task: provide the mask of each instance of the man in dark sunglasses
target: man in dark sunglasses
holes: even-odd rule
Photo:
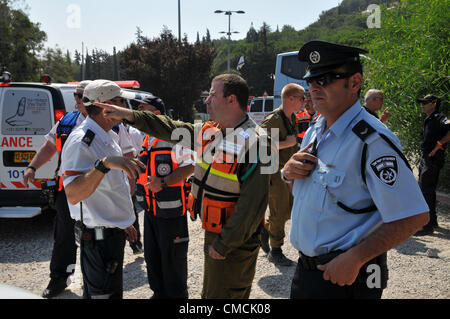
[[[293,155],[284,167],[281,173],[284,179],[293,183],[294,200],[290,236],[291,243],[298,250],[300,256],[291,286],[291,298],[337,298],[380,299],[387,282],[387,251],[406,240],[428,221],[429,210],[414,176],[403,154],[398,138],[377,119],[368,113],[360,104],[359,98],[363,77],[360,55],[368,52],[362,49],[319,41],[310,41],[299,50],[298,60],[308,62],[309,70],[305,76],[315,108],[322,115],[312,124],[305,134],[300,151]]]

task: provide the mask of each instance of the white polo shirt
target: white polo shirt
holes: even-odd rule
[[[111,130],[107,132],[103,129],[91,118],[87,117],[85,121],[70,134],[63,148],[62,155],[62,161],[60,172],[63,176],[63,182],[65,187],[82,174],[86,173],[93,168],[96,160],[101,159],[106,156],[122,156],[122,151],[118,144],[119,136]],[[83,221],[86,226],[90,228],[101,226],[111,228],[117,227],[124,229],[133,224],[135,220],[132,201],[130,194],[130,188],[127,176],[122,170],[116,170],[112,169],[105,175],[95,191],[87,199],[83,200]],[[80,204],[74,205],[69,204],[70,213],[72,218],[76,220],[80,220]],[[90,143],[82,140],[90,129],[95,135]]]

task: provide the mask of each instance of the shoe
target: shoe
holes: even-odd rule
[[[268,255],[268,260],[276,265],[283,266],[291,266],[293,265],[293,261],[292,261],[285,256],[282,252],[281,248],[272,248]]]
[[[42,295],[43,298],[52,298],[58,295],[64,291],[67,286],[67,277],[60,277],[56,278],[51,278],[51,279],[47,287],[44,291]]]
[[[142,254],[144,251],[142,247],[142,243],[139,241],[137,241],[133,243],[130,243],[130,246],[133,251],[134,256],[135,255],[140,254]]]
[[[420,230],[416,232],[414,236],[424,236],[433,234],[434,230],[435,227],[430,224],[426,224],[428,225],[423,226]]]
[[[270,251],[269,238],[269,234],[268,232],[264,227],[261,232],[261,247],[266,254],[268,254]]]

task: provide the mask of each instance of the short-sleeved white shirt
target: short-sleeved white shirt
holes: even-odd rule
[[[92,119],[89,116],[81,125],[70,134],[63,148],[62,155],[62,162],[59,174],[63,175],[63,182],[65,187],[82,174],[91,170],[94,166],[96,160],[109,156],[122,156],[122,151],[118,144],[119,136],[111,130],[107,132],[103,129]],[[132,201],[130,194],[130,188],[127,176],[122,170],[117,170],[111,169],[104,177],[94,192],[87,199],[83,200],[83,221],[86,226],[90,228],[97,227],[105,227],[112,228],[116,227],[124,229],[132,225],[135,220]],[[74,205],[69,204],[70,213],[72,218],[76,220],[80,220],[80,204]],[[90,144],[82,140],[90,129],[95,135]]]

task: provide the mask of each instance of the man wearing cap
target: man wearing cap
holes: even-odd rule
[[[380,119],[381,122],[384,123],[392,116],[392,114],[389,110],[389,107],[386,108],[378,118],[377,112],[382,109],[383,103],[383,92],[380,90],[375,89],[371,89],[366,92],[365,99],[364,107],[368,113],[369,113],[375,117]]]
[[[57,188],[55,199],[56,213],[54,223],[54,242],[50,264],[50,281],[47,287],[41,295],[45,298],[51,298],[61,293],[67,287],[70,282],[67,278],[74,272],[76,261],[76,253],[77,249],[74,238],[74,221],[70,216],[65,193],[60,179],[56,176],[56,180],[60,182]],[[61,160],[61,155],[62,147],[69,134],[84,121],[87,115],[85,107],[82,101],[82,97],[85,87],[92,81],[83,81],[77,85],[74,95],[77,110],[67,114],[57,122],[46,136],[46,141],[41,147],[25,171],[23,179],[24,184],[28,186],[28,181],[35,181],[35,171],[52,159],[56,152],[58,155],[58,166],[54,175],[57,176]]]
[[[143,188],[145,200],[143,204],[145,208],[144,223],[144,252],[147,268],[147,275],[150,288],[155,292],[151,299],[170,298],[188,298],[187,281],[187,257],[189,236],[188,231],[186,203],[184,188],[184,180],[194,172],[194,164],[191,152],[183,148],[147,135],[142,144],[142,151],[139,157],[146,167],[146,171],[138,178],[138,188]],[[153,96],[148,96],[141,100],[133,100],[133,104],[137,102],[139,111],[148,111],[158,115],[165,115],[164,103],[160,98]]]
[[[309,63],[309,71],[305,76],[315,108],[321,115],[305,134],[300,151],[293,155],[282,171],[283,178],[293,182],[294,205],[292,212],[290,239],[293,246],[299,250],[300,256],[291,287],[291,298],[380,298],[387,282],[386,252],[406,240],[428,221],[428,208],[413,174],[401,152],[400,142],[388,128],[364,110],[358,99],[362,82],[362,66],[358,56],[366,50],[320,41],[310,41],[299,50],[299,60]]]
[[[163,140],[197,150],[197,158],[194,173],[194,179],[188,205],[194,219],[200,214],[205,232],[204,249],[205,253],[202,298],[249,298],[254,277],[260,244],[260,230],[268,202],[269,176],[278,169],[278,165],[263,165],[262,160],[267,152],[268,145],[267,136],[246,114],[249,90],[246,81],[239,76],[232,74],[223,74],[213,78],[209,95],[206,101],[208,113],[215,120],[196,124],[170,120],[170,118],[148,112],[131,111],[104,104],[99,104],[110,118],[125,119],[137,128]]]
[[[304,110],[297,112],[296,117],[296,124],[298,128],[297,142],[298,142],[300,146],[304,136],[312,121],[321,115],[314,108],[309,90],[305,91],[305,99]]]
[[[304,101],[304,95],[305,91],[303,87],[295,83],[291,83],[284,86],[281,93],[282,101],[282,105],[267,116],[261,124],[261,127],[267,130],[269,134],[275,130],[279,135],[279,168],[276,173],[272,174],[270,178],[269,201],[269,215],[261,234],[261,247],[268,255],[268,260],[277,265],[286,266],[290,266],[294,263],[284,255],[281,248],[284,243],[286,221],[290,219],[293,200],[291,192],[288,185],[281,180],[280,170],[293,154],[298,150],[296,120],[295,112],[300,111]]]
[[[421,104],[421,109],[426,115],[422,137],[421,149],[422,153],[419,166],[419,184],[430,210],[430,221],[415,235],[429,235],[433,233],[434,229],[438,228],[436,209],[436,189],[438,182],[440,171],[444,165],[445,159],[445,152],[447,144],[450,140],[450,121],[447,116],[439,111],[441,99],[434,95],[430,94],[416,100]]]
[[[124,254],[125,238],[131,242],[136,241],[136,231],[132,225],[135,219],[128,178],[135,179],[143,165],[136,159],[125,157],[118,143],[119,137],[111,128],[120,122],[105,118],[101,109],[92,104],[96,101],[113,103],[116,98],[134,98],[134,94],[121,90],[114,82],[103,80],[95,80],[85,87],[83,98],[88,115],[87,119],[68,137],[62,152],[62,162],[60,171],[63,181],[72,218],[76,220],[75,235],[81,247],[80,258],[80,263],[83,276],[83,298],[90,299],[123,298],[123,278],[122,271]]]

